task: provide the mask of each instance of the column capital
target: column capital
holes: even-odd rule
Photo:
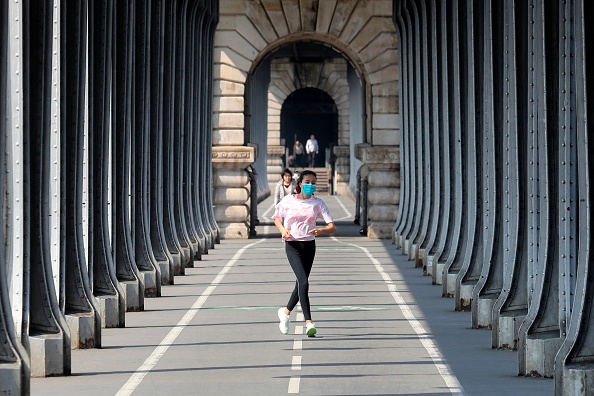
[[[360,160],[367,165],[373,170],[378,170],[382,169],[389,170],[400,169],[400,147],[395,145],[387,145],[375,146],[365,143],[355,145],[355,150],[356,158]]]
[[[255,162],[256,151],[255,147],[239,146],[212,146],[212,157],[213,167],[217,169],[235,169],[240,170],[244,169]]]

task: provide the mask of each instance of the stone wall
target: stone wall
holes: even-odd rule
[[[220,0],[220,19],[215,36],[215,98],[213,132],[213,148],[243,146],[247,145],[246,118],[258,111],[245,102],[245,94],[249,89],[249,78],[263,61],[275,50],[288,44],[303,41],[315,41],[331,47],[343,55],[353,67],[360,78],[364,98],[363,103],[364,144],[375,147],[381,147],[396,153],[400,144],[398,106],[398,71],[396,30],[392,18],[392,0],[331,1],[267,0]],[[269,121],[268,150],[259,155],[276,155],[277,151],[280,127],[274,120],[279,117],[283,99],[291,90],[282,90],[272,83],[269,99]],[[338,146],[352,148],[350,142],[348,113],[339,118],[341,133]],[[377,208],[369,207],[369,213],[391,213],[381,219],[391,219],[397,212],[397,203],[374,204]],[[399,189],[398,178],[385,176],[382,188],[390,190],[392,196],[398,196]],[[391,173],[400,166],[398,157],[386,156],[383,160],[384,173]],[[267,164],[271,175],[276,179],[279,172],[277,161],[268,157]],[[348,93],[342,92],[338,97],[332,96],[338,104],[348,103]],[[214,163],[215,177],[224,167],[224,161]],[[342,86],[348,87],[347,76],[340,76]],[[243,237],[243,233],[232,233],[223,237]],[[296,70],[289,65],[278,65],[290,72]],[[384,237],[383,231],[369,234],[375,237]],[[314,71],[313,66],[305,69],[306,74]],[[347,161],[341,160],[341,169],[345,169]],[[370,217],[371,228],[376,220]],[[247,216],[239,223],[247,223]],[[383,230],[385,226],[383,221],[379,227]],[[342,182],[348,181],[345,173]],[[356,157],[365,163],[364,157]],[[227,213],[221,207],[219,213]],[[334,65],[334,71],[340,66]]]

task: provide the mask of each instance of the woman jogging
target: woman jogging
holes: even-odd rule
[[[333,220],[324,201],[313,195],[316,190],[316,172],[305,170],[299,176],[295,190],[296,194],[285,196],[275,209],[274,222],[281,233],[283,239],[288,260],[297,279],[296,284],[286,307],[278,310],[280,332],[287,334],[289,330],[290,314],[299,300],[305,320],[307,336],[313,337],[317,331],[311,317],[311,311],[308,293],[309,288],[308,279],[313,263],[316,249],[315,236],[333,234],[336,230]],[[327,227],[316,227],[316,221],[320,217],[327,223]]]

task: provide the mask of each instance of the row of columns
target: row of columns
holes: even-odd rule
[[[592,181],[594,158],[588,144],[592,138],[591,85],[594,80],[593,54],[593,30],[585,21],[593,14],[594,6],[583,0],[476,1],[395,0],[395,20],[401,40],[402,78],[402,195],[399,215],[394,230],[394,242],[442,288],[444,297],[453,297],[456,310],[472,310],[472,327],[492,329],[492,347],[517,350],[519,375],[555,377],[557,395],[585,395],[594,393],[594,335],[592,331],[594,283],[592,279],[594,252],[592,244]]]
[[[3,2],[0,8],[0,141],[3,208],[0,251],[0,394],[28,393],[30,376],[68,375],[71,370],[70,349],[101,347],[101,328],[125,326],[125,312],[143,310],[145,297],[160,297],[162,285],[168,285],[219,242],[219,230],[214,217],[210,184],[212,169],[211,139],[213,40],[218,17],[218,0],[80,1],[46,0],[33,3],[15,1]]]

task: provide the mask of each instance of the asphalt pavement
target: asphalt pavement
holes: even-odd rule
[[[258,236],[248,240],[224,240],[181,276],[175,278],[175,285],[162,286],[162,297],[145,299],[145,311],[126,313],[126,328],[103,329],[102,340],[103,348],[72,351],[72,376],[32,379],[31,390],[32,395],[258,395],[444,395],[449,394],[484,395],[553,395],[553,379],[518,377],[517,351],[491,349],[491,331],[471,329],[470,312],[454,312],[454,300],[441,297],[442,287],[435,285],[388,240],[371,240],[359,235],[359,227],[353,223],[356,204],[346,197],[320,196],[326,201],[337,224],[337,235],[318,237],[316,258],[310,280],[310,295],[313,319],[319,332],[314,338],[304,335],[303,315],[297,309],[292,313],[289,334],[283,336],[278,327],[277,310],[287,302],[295,283],[279,233],[271,221],[273,209],[271,196],[259,204]]]

